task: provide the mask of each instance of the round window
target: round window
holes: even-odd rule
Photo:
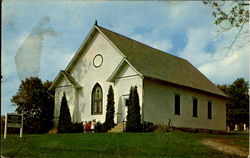
[[[96,67],[96,68],[101,66],[103,62],[103,58],[101,54],[98,54],[94,57],[93,62],[94,67]]]

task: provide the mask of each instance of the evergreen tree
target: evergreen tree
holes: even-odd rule
[[[140,113],[139,96],[137,91],[137,87],[135,86],[136,87],[131,87],[130,92],[128,103],[128,110],[126,126],[126,131],[129,132],[139,132],[141,131],[140,126],[141,128],[141,117]]]
[[[53,128],[54,124],[53,125],[54,113],[54,99],[52,95],[49,94],[53,94],[55,93],[54,90],[51,90],[48,94],[48,90],[52,84],[52,82],[47,80],[47,81],[43,83],[44,87],[46,91],[45,101],[44,105],[46,105],[42,107],[41,119],[41,124],[43,132],[44,133],[48,132],[49,130]]]
[[[230,86],[229,88],[228,95],[230,97],[229,102],[230,103],[227,108],[228,108],[228,114],[231,119],[231,122],[235,124],[237,124],[244,123],[248,125],[249,123],[249,94],[248,96],[249,83],[242,78],[239,78],[233,82]],[[231,126],[233,126],[232,123]]]
[[[104,124],[103,123],[104,129],[105,131],[109,130],[114,127],[115,123],[114,125],[114,114],[115,110],[114,103],[115,105],[114,98],[114,92],[112,86],[110,85],[107,97],[106,115],[106,118]]]
[[[242,78],[238,78],[230,85],[218,85],[218,86],[224,93],[228,95],[229,98],[228,99],[226,104],[227,112],[227,126],[230,126],[231,129],[233,129],[235,124],[242,124],[244,123],[248,125],[249,123],[249,94],[248,96],[249,83]]]
[[[126,120],[127,120],[126,125],[126,131],[129,132],[131,131],[132,127],[131,119],[132,111],[132,107],[131,103],[133,92],[133,88],[131,85],[129,96],[128,103],[127,107],[128,105]]]
[[[58,133],[65,133],[70,132],[72,124],[71,121],[70,111],[69,110],[67,101],[66,96],[64,91],[63,96],[61,102],[60,113],[58,125]]]

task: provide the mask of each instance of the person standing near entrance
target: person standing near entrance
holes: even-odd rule
[[[87,131],[87,121],[83,121],[83,133],[86,133]]]
[[[91,123],[91,132],[94,133],[95,121],[94,119]]]
[[[86,124],[86,133],[89,133],[91,130],[91,121],[88,121]]]

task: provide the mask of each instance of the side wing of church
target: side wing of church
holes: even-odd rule
[[[61,101],[64,92],[65,92],[69,107],[72,120],[74,122],[90,121],[94,119],[101,122],[105,122],[108,89],[110,85],[113,87],[115,100],[115,123],[123,122],[126,118],[127,112],[127,101],[131,86],[137,86],[140,102],[142,121],[149,121],[159,125],[167,125],[170,123],[176,127],[218,130],[226,130],[226,106],[225,101],[226,95],[222,92],[201,73],[186,60],[177,57],[148,46],[94,24],[92,29],[79,49],[65,70],[60,71],[50,88],[55,90],[55,101],[54,124],[57,125],[59,117]]]

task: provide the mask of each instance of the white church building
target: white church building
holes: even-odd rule
[[[53,82],[49,90],[55,90],[55,101],[54,124],[57,125],[59,117],[61,101],[64,91],[65,93],[73,122],[81,122],[84,120],[90,121],[94,119],[97,121],[104,122],[106,113],[107,97],[109,87],[111,84],[114,90],[115,106],[115,116],[114,121],[117,123],[123,122],[127,114],[127,109],[126,100],[128,99],[131,86],[136,86],[139,94],[142,121],[147,121],[152,122],[157,125],[167,125],[170,119],[173,127],[187,128],[217,130],[226,130],[226,95],[219,89],[191,64],[187,60],[171,55],[104,28],[95,24],[78,50],[73,58],[65,69],[60,71]]]

